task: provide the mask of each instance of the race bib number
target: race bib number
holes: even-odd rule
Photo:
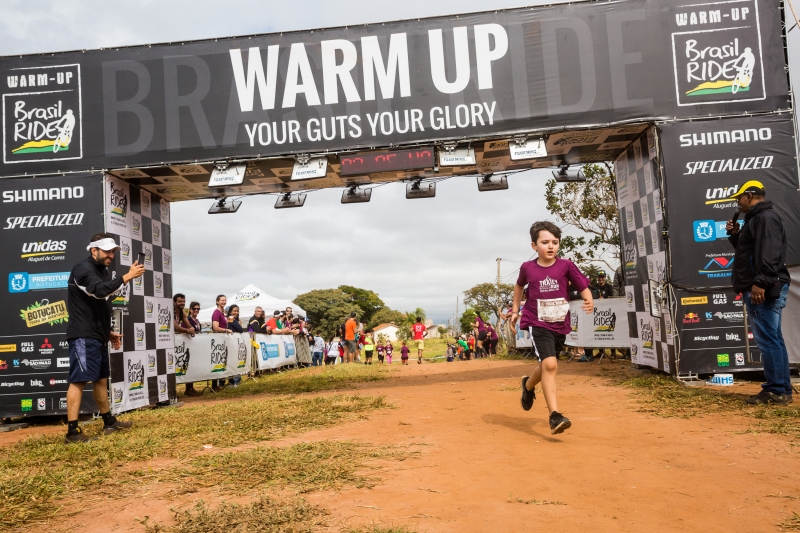
[[[556,299],[538,300],[538,319],[544,322],[555,323],[564,321],[569,311],[569,302],[563,298],[558,298]]]

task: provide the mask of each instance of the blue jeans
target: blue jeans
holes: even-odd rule
[[[313,352],[312,357],[312,366],[322,366],[323,354],[322,352]]]
[[[788,353],[781,330],[782,316],[782,310],[786,304],[789,286],[784,285],[778,298],[770,300],[766,300],[761,304],[753,306],[750,290],[744,293],[745,302],[750,323],[754,335],[754,339],[761,353],[766,381],[762,386],[763,390],[774,393],[792,395],[790,377]]]

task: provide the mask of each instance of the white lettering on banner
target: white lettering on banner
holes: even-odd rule
[[[740,142],[750,142],[762,140],[770,140],[772,136],[771,128],[766,127],[758,129],[753,128],[740,130],[704,132],[689,134],[683,134],[679,136],[680,143],[681,147],[735,143]]]
[[[687,171],[683,175],[701,174],[763,169],[771,168],[773,156],[760,156],[756,157],[746,157],[733,159],[713,160],[689,162],[685,163]]]
[[[252,346],[250,335],[246,333],[220,334],[212,333],[201,333],[192,337],[182,334],[174,334],[174,346],[176,361],[176,377],[177,383],[185,383],[230,377],[246,373],[251,369]],[[240,364],[240,355],[245,357],[244,364]],[[170,301],[164,298],[164,303]],[[244,345],[245,351],[241,351]]]
[[[37,215],[18,217],[7,217],[5,229],[24,229],[44,227],[52,227],[81,225],[84,217],[84,213],[62,213],[64,214],[41,215]]]
[[[3,203],[40,201],[69,199],[76,198],[83,198],[85,189],[81,186],[74,187],[60,187],[60,188],[17,190],[13,191],[9,190],[3,192]]]

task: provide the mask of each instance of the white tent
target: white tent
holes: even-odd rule
[[[295,316],[305,316],[305,311],[291,301],[275,298],[269,295],[264,291],[255,286],[250,284],[232,296],[227,296],[227,300],[226,307],[235,304],[239,306],[240,312],[240,321],[244,327],[247,322],[253,314],[256,307],[263,307],[266,319],[269,319],[272,315],[274,310],[282,310],[288,307],[292,307]],[[213,306],[201,310],[198,316],[198,320],[204,325],[210,325],[212,313],[217,308]]]

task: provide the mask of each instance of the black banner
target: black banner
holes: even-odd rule
[[[0,179],[2,215],[0,270],[4,284],[3,304],[0,308],[0,417],[65,413],[69,367],[66,327],[69,318],[66,309],[68,275],[74,264],[87,256],[86,246],[93,234],[103,230],[103,177],[100,173],[78,176],[28,179]],[[84,393],[83,412],[95,410],[90,386]]]
[[[4,138],[1,176],[258,157],[500,135],[641,120],[664,119],[790,109],[779,3],[768,0],[684,4],[663,0],[627,0],[560,5],[320,30],[139,47],[0,58]]]
[[[793,122],[789,113],[781,115],[768,115],[666,124],[660,126],[661,145],[665,164],[669,234],[672,253],[672,282],[683,287],[730,287],[734,249],[727,239],[724,223],[733,216],[737,203],[729,197],[748,180],[761,181],[782,220],[787,236],[800,234],[800,202]],[[800,264],[800,240],[789,238],[788,243],[787,264]]]

